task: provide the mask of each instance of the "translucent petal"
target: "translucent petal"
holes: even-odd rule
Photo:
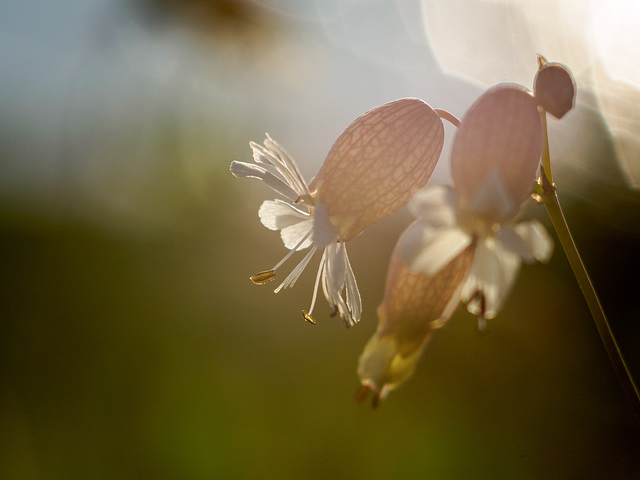
[[[437,273],[463,250],[471,244],[472,238],[468,233],[458,228],[435,228],[421,220],[411,225],[404,234],[402,240],[399,244],[400,254],[404,262],[414,271],[420,272],[426,275],[433,275]]]
[[[545,262],[549,260],[553,252],[553,240],[544,227],[540,222],[533,220],[534,221],[518,223],[515,227],[515,232],[526,242],[529,247],[534,259],[541,262]]]
[[[256,165],[235,161],[231,163],[230,170],[232,174],[238,178],[256,178],[265,182],[268,186],[291,202],[295,202],[299,195],[286,183],[265,168],[258,165]]]
[[[346,260],[346,251],[343,242],[334,242],[327,247],[327,260],[326,267],[329,292],[332,301],[337,296],[339,296],[345,284]]]
[[[309,195],[307,184],[293,157],[278,143],[267,134],[266,133],[264,144],[280,161],[285,168],[293,183],[296,187],[296,190],[302,195]]]
[[[493,318],[499,311],[510,292],[521,264],[521,260],[519,255],[503,248],[490,237],[486,237],[478,244],[469,275],[462,289],[461,296],[463,302],[470,302],[467,307],[471,313],[489,318]]]
[[[457,200],[455,195],[450,187],[436,184],[428,186],[416,193],[409,203],[409,210],[415,216],[424,219],[434,227],[443,227],[454,226],[457,220]]]
[[[313,222],[312,217],[296,224],[291,225],[282,229],[280,233],[283,242],[286,248],[291,249],[295,248],[301,241],[313,228]],[[313,244],[312,239],[313,235],[309,235],[309,237],[298,246],[297,250],[301,250],[307,248]]]
[[[314,245],[320,248],[323,248],[336,241],[338,237],[338,232],[330,221],[328,213],[326,209],[322,204],[319,203],[315,205],[313,216],[313,226],[314,230],[313,235],[313,241]]]
[[[264,164],[274,167],[285,180],[288,185],[296,194],[294,199],[300,196],[308,196],[309,192],[306,184],[295,162],[284,149],[267,135],[264,142],[265,146],[260,145],[254,142],[250,142],[250,146],[253,152],[253,156],[255,163]]]
[[[263,202],[259,210],[258,214],[263,225],[272,230],[280,230],[303,221],[310,219],[310,214],[301,210],[290,204],[281,200],[272,201],[268,200]]]

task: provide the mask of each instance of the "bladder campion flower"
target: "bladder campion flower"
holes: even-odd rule
[[[517,85],[503,84],[489,90],[467,111],[454,140],[451,157],[451,168],[454,188],[439,185],[426,188],[411,201],[410,209],[420,220],[414,228],[402,251],[404,261],[414,270],[432,277],[470,247],[473,251],[473,263],[461,286],[460,297],[470,312],[478,316],[480,330],[484,329],[486,320],[494,317],[500,309],[511,289],[523,260],[527,262],[548,260],[551,256],[553,244],[544,227],[537,221],[516,222],[515,218],[525,200],[529,198],[539,165],[542,145],[542,131],[536,101],[530,92]]]
[[[432,276],[413,271],[402,261],[401,252],[407,241],[412,242],[417,221],[407,230],[399,240],[392,255],[387,276],[383,302],[378,308],[379,323],[376,332],[367,344],[359,359],[358,372],[362,385],[356,394],[356,400],[359,404],[372,392],[372,403],[374,407],[392,391],[411,376],[420,357],[434,330],[442,326],[449,318],[459,303],[459,287],[469,269],[473,256],[473,249],[470,245],[445,266]]]
[[[284,244],[291,251],[272,268],[250,277],[255,284],[263,284],[275,278],[277,269],[297,251],[311,249],[274,292],[293,286],[318,249],[323,250],[309,310],[301,312],[306,321],[315,323],[312,315],[320,282],[326,300],[349,326],[355,325],[361,318],[361,299],[353,272],[346,251],[345,243],[359,234],[368,227],[381,220],[405,205],[416,191],[426,184],[434,168],[443,146],[444,128],[437,112],[420,99],[405,98],[374,108],[351,123],[336,141],[316,176],[308,184],[292,157],[277,143],[267,135],[263,146],[250,142],[255,164],[236,162],[231,163],[231,172],[238,178],[248,177],[261,179],[285,199],[266,200],[259,209],[260,220],[268,229],[279,230]]]

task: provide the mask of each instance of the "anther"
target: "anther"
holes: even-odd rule
[[[268,271],[263,271],[256,274],[250,277],[250,279],[254,284],[258,285],[262,285],[271,281],[275,279],[276,275],[276,270],[266,270]]]
[[[316,322],[310,314],[303,310],[302,311],[302,315],[305,321],[313,325],[316,325]]]

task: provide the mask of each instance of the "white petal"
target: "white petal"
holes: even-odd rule
[[[313,256],[317,249],[313,247],[306,255],[298,264],[279,286],[273,292],[278,293],[281,289],[286,288],[293,287],[297,280],[300,276],[306,267]]]
[[[298,186],[300,194],[309,194],[307,183],[292,156],[278,143],[267,134],[264,143],[264,144],[282,163],[286,167],[287,171],[291,176],[294,182]]]
[[[284,228],[280,232],[282,240],[286,248],[293,249],[298,245],[297,250],[301,250],[307,248],[312,245],[312,239],[313,235],[309,235],[307,239],[300,243],[305,236],[313,229],[313,220],[310,218],[308,219]]]
[[[470,302],[467,306],[470,312],[479,315],[484,314],[484,318],[494,318],[510,292],[521,264],[520,256],[503,248],[490,237],[479,242],[470,272],[461,292],[462,302]],[[484,313],[481,307],[480,295],[484,297]]]
[[[278,144],[270,138],[267,133],[263,146],[251,141],[250,146],[253,152],[254,162],[269,165],[275,168],[284,179],[291,189],[296,192],[295,197],[304,196],[309,196],[309,191],[307,185],[298,168],[295,162],[287,152]]]
[[[518,223],[515,227],[515,231],[527,244],[534,259],[541,262],[545,262],[549,260],[553,252],[553,240],[544,227],[540,222],[533,220],[534,221]]]
[[[272,201],[268,200],[262,203],[258,213],[261,221],[264,226],[272,230],[281,230],[311,218],[310,214],[301,210],[290,204],[281,200]]]
[[[403,235],[400,246],[401,259],[408,265],[411,270],[418,271],[430,276],[435,274],[445,266],[472,242],[472,237],[464,231],[458,228],[444,228],[440,229],[434,228],[423,220],[419,220],[411,225]]]
[[[339,296],[345,284],[346,260],[346,251],[343,242],[335,242],[326,247],[327,255],[327,261],[326,268],[328,280],[329,291],[332,300]]]
[[[362,310],[362,304],[360,295],[354,274],[347,255],[345,247],[346,273],[346,302],[349,309],[352,312],[351,321],[348,326],[353,326],[360,321]]]
[[[437,184],[428,186],[416,194],[409,203],[409,210],[414,216],[425,219],[428,223],[437,228],[455,226],[457,219],[457,200],[451,188],[447,186]]]
[[[336,241],[338,236],[338,232],[331,222],[327,210],[322,204],[318,203],[314,208],[313,217],[313,225],[314,230],[313,235],[313,241],[314,245],[320,248],[323,248]]]
[[[352,270],[346,255],[346,249],[343,242],[334,242],[326,247],[323,256],[324,268],[322,274],[322,286],[324,295],[328,303],[335,308],[345,323],[347,327],[353,326],[360,320],[361,312],[361,301],[359,293]],[[342,292],[346,285],[346,291],[347,301],[342,297]]]
[[[268,186],[281,195],[292,202],[295,202],[299,195],[289,185],[265,168],[258,165],[256,165],[235,161],[231,163],[230,170],[232,174],[238,178],[256,178],[265,182]]]

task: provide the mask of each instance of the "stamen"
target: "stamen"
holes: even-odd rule
[[[297,252],[300,247],[309,237],[312,233],[313,232],[313,228],[311,228],[308,233],[304,235],[300,241],[295,245],[293,249],[290,250],[288,254],[275,265],[272,269],[274,271],[287,261],[295,252]]]
[[[315,304],[317,296],[318,288],[320,279],[323,271],[325,267],[325,254],[323,253],[318,270],[314,286],[311,304],[309,309],[309,313],[307,314],[303,310],[303,315],[310,315],[312,314]],[[305,321],[307,317],[305,316]]]
[[[486,323],[487,325],[486,318],[483,316],[479,316],[478,319],[478,332],[482,334],[482,333],[486,333]]]
[[[290,273],[281,284],[274,291],[274,293],[277,293],[284,288],[293,287],[297,280],[300,276],[315,253],[317,249],[316,247],[313,247],[307,254],[303,259]]]
[[[477,290],[472,297],[471,301],[479,301],[479,310],[477,314],[478,322],[478,333],[486,333],[486,298],[483,291]]]
[[[267,283],[275,279],[276,275],[275,269],[269,270],[260,272],[250,277],[250,279],[254,284],[258,285],[262,285]]]
[[[316,325],[316,322],[310,314],[303,310],[302,311],[302,315],[304,319],[304,320],[313,325]]]

